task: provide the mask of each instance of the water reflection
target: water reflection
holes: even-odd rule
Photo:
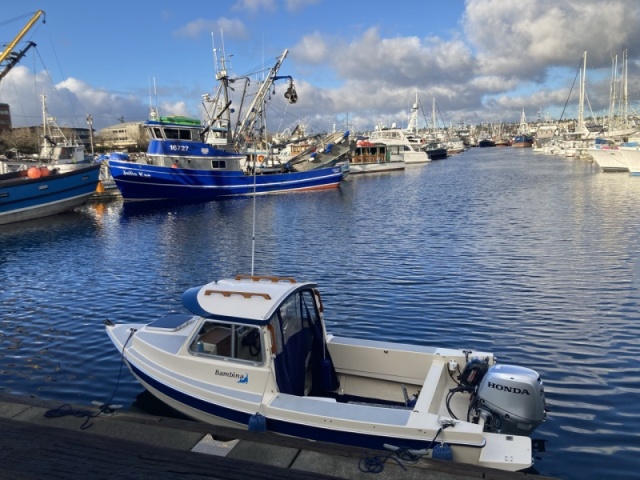
[[[253,242],[253,199],[236,199],[199,205],[90,204],[73,213],[0,228],[0,277],[4,282],[0,294],[0,372],[4,391],[70,402],[107,401],[116,386],[120,360],[104,333],[102,322],[106,317],[115,322],[147,321],[172,311],[182,311],[180,296],[189,287],[238,273],[250,273],[253,257],[256,273],[280,274],[318,282],[323,295],[328,327],[336,333],[369,338],[494,351],[502,362],[526,365],[542,373],[551,410],[548,421],[536,431],[538,472],[563,478],[631,478],[639,468],[640,422],[635,401],[640,391],[640,377],[636,365],[640,349],[636,332],[640,285],[637,259],[640,220],[636,211],[640,179],[623,174],[603,174],[586,161],[534,155],[528,150],[475,149],[444,161],[387,174],[351,178],[337,191],[258,197]],[[139,384],[125,371],[118,387],[116,401],[138,409]]]

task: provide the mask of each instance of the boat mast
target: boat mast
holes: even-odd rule
[[[610,131],[613,130],[613,126],[614,122],[616,105],[616,94],[617,72],[617,55],[612,55],[612,70],[610,90],[610,99],[609,116],[608,127]]]
[[[584,103],[585,93],[586,73],[586,69],[587,53],[585,50],[583,57],[583,65],[581,77],[579,106],[578,117],[578,129],[582,134],[584,131]]]
[[[283,53],[278,59],[275,64],[271,69],[266,80],[261,85],[248,108],[244,117],[238,124],[233,140],[234,144],[239,147],[246,143],[245,137],[253,128],[257,120],[258,115],[262,114],[264,102],[271,86],[278,77],[276,75],[289,51],[286,48]]]
[[[432,123],[433,133],[434,141],[437,137],[436,128],[436,101],[435,97],[433,97],[432,106]]]
[[[624,126],[626,127],[628,122],[627,118],[628,112],[628,82],[627,73],[628,64],[627,51],[626,48],[623,52],[623,103],[622,114],[623,118],[622,121]]]
[[[407,130],[414,134],[418,135],[418,112],[419,106],[418,99],[418,95],[417,90],[415,96],[415,101],[412,107],[411,114],[409,118],[409,121]]]

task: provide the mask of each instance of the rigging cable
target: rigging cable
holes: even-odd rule
[[[580,65],[582,64],[582,60],[581,60],[573,82],[568,96],[561,114],[559,120],[562,120],[565,111],[568,103],[571,96],[571,94],[575,85],[577,77],[580,75]]]

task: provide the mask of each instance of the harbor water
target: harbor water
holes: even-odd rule
[[[545,423],[534,432],[537,472],[565,479],[637,478],[640,467],[640,341],[638,337],[640,293],[640,214],[640,177],[602,172],[588,160],[534,154],[530,149],[476,148],[452,157],[392,173],[349,177],[338,190],[266,196],[246,198],[192,205],[130,204],[118,200],[88,204],[74,212],[45,219],[0,227],[0,388],[3,392],[81,404],[112,401],[136,409],[143,390],[122,364],[104,329],[103,322],[148,322],[170,312],[184,312],[180,296],[187,289],[222,277],[245,273],[281,275],[318,282],[323,298],[328,329],[338,334],[371,339],[495,352],[500,363],[518,364],[538,371],[543,378],[550,412]]]

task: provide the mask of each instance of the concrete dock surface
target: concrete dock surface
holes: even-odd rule
[[[388,458],[390,452],[366,451],[355,448],[309,441],[268,433],[255,433],[244,430],[210,426],[199,422],[119,410],[102,415],[98,406],[62,405],[58,402],[0,393],[0,479],[117,479],[124,478],[147,479],[262,479],[344,479],[411,480],[415,479],[450,480],[494,479],[505,480],[533,478],[543,480],[551,478],[532,474],[514,473],[424,458],[411,462]]]

